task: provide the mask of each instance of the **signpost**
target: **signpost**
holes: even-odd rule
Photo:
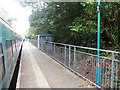
[[[100,0],[98,0],[97,13],[98,11],[98,27],[97,40],[97,55],[96,68],[96,83],[99,87],[101,82],[100,80],[101,78],[101,74],[100,70],[101,72],[100,63]]]

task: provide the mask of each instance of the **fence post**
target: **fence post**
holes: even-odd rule
[[[111,87],[109,88],[114,88],[114,66],[115,54],[116,53],[112,52],[112,63],[111,76]]]
[[[40,36],[38,34],[37,41],[37,46],[39,50],[40,48]]]
[[[74,45],[74,69],[75,71],[76,61],[76,47]]]
[[[48,42],[44,42],[46,43],[46,53],[48,53]]]
[[[69,67],[70,67],[71,55],[71,48],[69,44]]]
[[[55,42],[54,44],[54,58],[55,56]]]
[[[66,46],[65,44],[64,51],[64,65],[66,65]]]

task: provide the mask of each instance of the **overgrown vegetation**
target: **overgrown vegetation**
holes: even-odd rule
[[[70,2],[50,2],[46,3],[42,3],[44,4],[42,7],[42,8],[36,5],[36,9],[33,9],[32,13],[29,19],[30,24],[30,28],[29,31],[26,36],[28,38],[35,38],[36,33],[37,34],[44,33],[50,33],[54,34],[54,41],[78,45],[90,47],[96,47],[97,45],[97,13],[96,9],[97,3],[77,2],[72,3]],[[115,50],[119,50],[120,48],[120,2],[116,2],[112,3],[108,2],[101,3],[101,48]]]

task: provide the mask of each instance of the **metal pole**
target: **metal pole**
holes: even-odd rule
[[[76,61],[76,47],[74,47],[74,69],[75,71]]]
[[[69,67],[70,67],[71,55],[71,48],[69,44]]]
[[[99,87],[101,82],[101,80],[100,82],[101,78],[101,74],[100,71],[101,73],[100,66],[100,0],[98,0],[98,4],[97,8],[98,14],[98,27],[97,40],[97,54],[96,67],[96,83]]]
[[[37,45],[39,50],[40,46],[40,39],[39,34],[37,39],[38,41],[38,45]]]
[[[115,88],[114,87],[114,62],[115,56],[113,51],[112,54],[112,64],[111,77],[111,89]]]
[[[46,43],[47,52],[49,55],[48,50],[48,42],[44,41],[44,43]]]
[[[64,63],[66,66],[66,46],[65,44],[64,53]]]
[[[55,56],[55,42],[54,44],[54,58]]]

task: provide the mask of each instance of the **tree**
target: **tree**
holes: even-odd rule
[[[68,43],[78,45],[86,46],[91,47],[95,47],[96,49],[97,35],[97,14],[96,9],[97,3],[87,2],[71,2],[73,3],[67,2],[48,2],[43,4],[46,6],[39,8],[33,9],[32,14],[30,17],[29,21],[30,23],[30,27],[35,31],[33,32],[34,36],[41,33],[53,33],[54,35],[54,41],[59,42]],[[120,30],[120,24],[119,26],[120,18],[120,3],[118,2],[111,3],[105,2],[103,3],[101,3],[101,48],[108,49],[114,49],[115,47],[119,48],[118,47],[120,44],[120,34],[119,36]],[[32,32],[31,29],[30,32]]]

